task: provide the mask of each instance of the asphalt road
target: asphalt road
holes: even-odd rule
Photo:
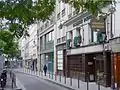
[[[22,85],[23,85],[26,90],[69,90],[65,88],[60,86],[47,81],[41,79],[37,77],[29,75],[22,73],[17,72],[16,74],[18,79]]]

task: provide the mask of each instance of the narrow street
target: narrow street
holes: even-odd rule
[[[47,81],[43,80],[40,79],[40,78],[28,75],[21,73],[16,72],[18,73],[16,73],[17,77],[26,90],[69,90],[65,88],[55,84],[53,84]]]

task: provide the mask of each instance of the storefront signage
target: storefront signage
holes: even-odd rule
[[[102,18],[99,20],[98,20],[95,18],[93,18],[92,21],[92,29],[104,29],[105,28],[104,25],[105,27],[104,23],[104,19]]]

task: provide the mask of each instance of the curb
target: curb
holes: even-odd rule
[[[60,86],[66,88],[70,90],[77,90],[72,88],[73,87],[66,86],[57,82],[53,81],[54,80],[44,79],[45,80],[52,83]]]
[[[26,74],[27,75],[35,76],[39,78],[44,80],[60,86],[69,89],[69,90],[77,90],[69,86],[67,86],[66,84],[64,85],[62,83],[61,84],[52,80],[46,79],[40,76],[34,75],[28,73],[25,73],[25,72],[21,72],[22,73]],[[20,71],[16,71],[16,72],[20,72]],[[22,90],[25,90],[25,89],[22,89]],[[66,85],[66,86],[65,85]]]

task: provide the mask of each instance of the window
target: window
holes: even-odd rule
[[[57,18],[59,21],[60,17],[60,13],[57,14]]]
[[[57,51],[57,57],[58,55],[57,60],[57,69],[59,70],[63,70],[63,51],[61,50],[62,51]]]
[[[57,41],[57,43],[60,43],[60,38],[58,38]]]
[[[79,27],[77,28],[76,29],[76,36],[80,36],[81,35],[80,32],[80,27]]]
[[[50,33],[53,34],[51,36],[53,41],[54,39],[54,30]]]
[[[53,40],[52,39],[52,36],[50,31],[49,36],[49,41]]]
[[[40,37],[40,50],[44,49],[43,48],[43,37]]]
[[[92,20],[92,25],[91,23],[92,28],[91,33],[92,31],[91,36],[92,36],[91,39],[92,37],[92,42],[103,43],[101,42],[105,41],[106,37],[106,31],[104,18],[100,18],[100,20],[99,21],[94,18]]]
[[[65,15],[65,7],[62,11],[62,17],[66,16]]]
[[[50,32],[45,35],[46,42],[48,42],[54,40],[54,30]]]
[[[73,39],[73,32],[71,30],[69,33],[69,39]]]
[[[49,40],[49,34],[46,34],[45,37],[47,43]]]
[[[104,41],[106,34],[107,33],[103,30],[97,29],[96,30],[92,30],[92,42],[100,42]]]
[[[67,39],[66,38],[64,35],[62,38],[62,42],[63,42]]]

